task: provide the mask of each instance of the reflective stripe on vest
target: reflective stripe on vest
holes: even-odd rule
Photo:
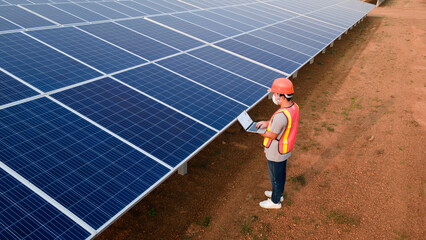
[[[298,125],[299,119],[299,106],[295,103],[290,107],[286,108],[282,108],[276,111],[272,116],[269,122],[268,126],[267,131],[269,131],[272,124],[273,119],[275,115],[282,112],[287,118],[287,124],[286,128],[284,132],[279,140],[279,153],[284,154],[290,152],[293,148],[297,132]],[[269,138],[265,137],[263,144],[266,148],[269,148],[273,140]]]

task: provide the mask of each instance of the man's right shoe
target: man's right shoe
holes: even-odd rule
[[[264,193],[266,197],[271,198],[272,196],[272,191],[265,191]],[[280,201],[281,202],[285,201],[284,200],[283,196],[281,196]]]

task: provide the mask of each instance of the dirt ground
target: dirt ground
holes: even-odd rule
[[[301,117],[296,145],[288,162],[287,181],[285,189],[285,200],[280,210],[266,210],[259,207],[258,203],[266,198],[262,192],[271,188],[260,136],[244,132],[237,122],[188,163],[188,174],[183,176],[174,174],[100,235],[97,239],[343,239],[426,239],[425,221],[426,217],[425,195],[426,181],[425,155],[426,99],[426,0],[387,0],[381,7],[373,10],[366,19],[345,35],[323,54],[316,57],[314,64],[303,67],[294,81],[296,91],[294,99],[301,107]],[[265,99],[248,113],[256,120],[267,120],[276,109],[271,100]]]

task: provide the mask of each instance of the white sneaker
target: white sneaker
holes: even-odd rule
[[[264,193],[266,197],[271,198],[272,196],[272,191],[265,191]],[[280,201],[281,202],[285,201],[284,200],[283,196],[281,196]]]
[[[272,200],[268,198],[268,200],[263,201],[258,204],[263,208],[270,209],[280,209],[281,207],[281,203],[278,203],[276,204],[271,201]]]

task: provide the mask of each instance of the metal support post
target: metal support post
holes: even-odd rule
[[[308,63],[313,64],[314,62],[314,58],[311,58],[310,62]]]
[[[330,47],[333,47],[334,45],[334,40],[330,45]]]
[[[178,169],[178,173],[181,175],[183,175],[187,174],[187,163],[182,164]]]
[[[293,72],[292,78],[294,78],[292,79],[297,78],[298,72],[297,70],[294,74]]]
[[[342,36],[340,35],[338,39],[339,40],[341,40]]]
[[[326,48],[325,47],[322,51],[323,55],[326,51]]]

